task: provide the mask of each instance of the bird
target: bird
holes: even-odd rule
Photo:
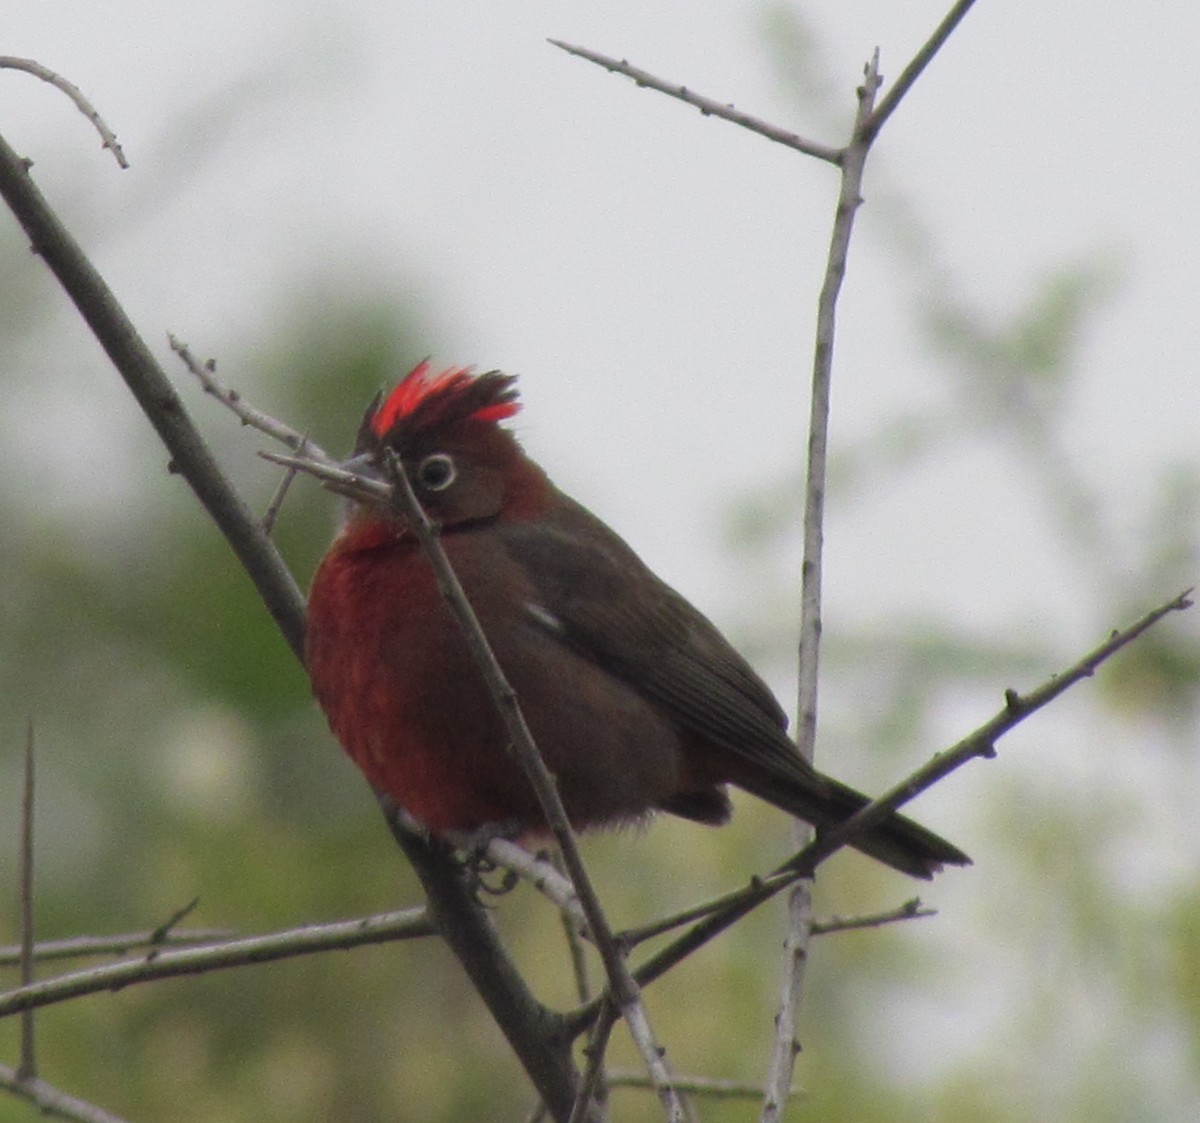
[[[703,824],[722,825],[732,816],[731,784],[822,830],[835,826],[869,802],[865,795],[819,772],[805,760],[787,734],[787,717],[768,687],[709,619],[653,572],[612,528],[554,485],[505,424],[521,407],[514,375],[465,367],[434,369],[427,359],[369,404],[347,467],[363,478],[385,481],[401,465],[514,692],[574,829],[583,830],[640,823],[661,811]],[[394,502],[348,488],[348,511],[310,586],[305,659],[314,693],[340,743],[374,788],[435,836],[544,834],[548,826],[533,789],[511,752],[500,713],[411,527]],[[970,860],[960,849],[895,811],[850,844],[890,867],[920,879]]]

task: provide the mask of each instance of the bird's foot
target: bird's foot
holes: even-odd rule
[[[455,849],[457,860],[470,880],[477,895],[499,896],[509,892],[517,885],[518,877],[512,870],[502,870],[498,881],[489,881],[488,876],[496,873],[501,869],[487,852],[491,842],[497,839],[513,841],[519,838],[526,829],[514,820],[487,824],[468,830],[453,830],[441,832],[441,837]]]

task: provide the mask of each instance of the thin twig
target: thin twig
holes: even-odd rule
[[[272,497],[261,521],[262,528],[267,537],[271,536],[280,511],[292,484],[298,475],[298,469],[290,467],[285,470],[284,475]],[[307,440],[306,436],[302,441],[298,451],[303,456]]]
[[[151,946],[195,946],[227,941],[236,935],[231,929],[191,929],[179,932],[171,932],[161,939],[155,937],[157,930],[97,937],[83,936],[40,942],[34,945],[32,952],[34,962],[42,962],[102,956],[123,956]],[[0,967],[16,965],[20,962],[21,950],[20,946],[0,946]]]
[[[857,95],[857,107],[850,143],[842,153],[840,186],[832,228],[825,275],[817,304],[805,486],[799,653],[797,747],[802,758],[811,764],[814,760],[817,726],[820,642],[822,626],[823,538],[828,453],[828,442],[837,306],[845,273],[854,220],[862,200],[862,183],[869,142],[861,137],[862,126],[871,114],[880,82],[878,50],[867,65]],[[764,1081],[762,1123],[774,1123],[779,1120],[794,1078],[795,1058],[799,1051],[798,1026],[806,972],[808,942],[814,917],[811,881],[802,878],[792,889],[788,903],[788,925],[783,947],[782,975],[769,1062]],[[801,845],[812,841],[812,828],[798,822],[796,830]]]
[[[840,163],[843,154],[838,150],[812,141],[739,110],[732,106],[698,94],[679,84],[666,81],[628,63],[585,48],[550,38],[549,43],[571,54],[596,64],[611,72],[629,77],[640,86],[653,89],[698,108],[702,114],[721,118],[759,134],[772,141],[835,165]]]
[[[1146,614],[1129,627],[1112,633],[1109,639],[1095,648],[1062,673],[1023,696],[1010,689],[1005,692],[1005,705],[999,713],[952,747],[937,754],[921,768],[845,820],[823,833],[781,868],[809,869],[875,826],[894,810],[972,759],[995,757],[995,741],[1082,679],[1091,676],[1100,665],[1171,612],[1187,610],[1192,605],[1190,588]]]
[[[592,1105],[598,1102],[604,1088],[605,1060],[608,1043],[618,1015],[610,994],[606,992],[595,1001],[597,1015],[584,1051],[587,1063],[576,1099],[567,1123],[582,1123]]]
[[[421,506],[402,463],[392,454],[389,461],[389,475],[394,485],[393,502],[408,524],[434,571],[441,594],[452,611],[501,716],[511,746],[536,795],[574,885],[593,940],[601,956],[611,990],[672,1123],[680,1123],[685,1118],[683,1106],[673,1088],[662,1048],[656,1042],[637,988],[612,933],[597,894],[588,876],[556,784],[532,737],[517,696],[500,665],[439,540],[436,530]]]
[[[759,1085],[747,1082],[696,1076],[676,1076],[676,1083],[680,1090],[710,1099],[759,1099],[763,1091]],[[643,1075],[622,1070],[610,1070],[606,1075],[606,1081],[610,1087],[648,1088],[648,1083]],[[790,1100],[806,1094],[800,1089],[791,1089],[787,1095]]]
[[[763,1123],[778,1123],[791,1092],[796,1057],[800,1052],[799,1021],[804,992],[813,917],[811,881],[803,878],[793,887],[789,895],[787,929],[782,948],[781,973],[766,1074],[763,1082],[760,1118]]]
[[[22,986],[30,986],[34,980],[34,823],[35,801],[34,726],[32,716],[27,721],[21,814],[20,875],[20,977]],[[21,1035],[20,1058],[16,1074],[19,1081],[33,1081],[37,1076],[34,1017],[33,1010],[25,1010],[21,1017]]]
[[[855,930],[874,928],[908,920],[932,917],[937,915],[936,910],[922,906],[920,898],[912,898],[894,909],[878,913],[847,917],[833,916],[823,920],[815,920],[810,927],[810,935],[817,936]]]
[[[236,415],[244,426],[253,428],[281,442],[296,452],[303,451],[306,456],[314,460],[332,462],[332,458],[302,432],[269,415],[247,402],[240,392],[228,385],[217,376],[215,360],[210,359],[202,363],[195,356],[187,345],[172,334],[168,334],[168,341],[171,348],[200,383],[202,389]]]
[[[381,481],[360,475],[344,468],[332,461],[316,459],[315,451],[309,450],[304,457],[261,450],[257,454],[269,462],[301,471],[328,483],[337,484],[340,491],[354,491],[363,497],[385,502],[389,500],[393,493],[391,488]]]
[[[95,1105],[65,1093],[40,1079],[22,1079],[14,1070],[0,1063],[0,1087],[27,1100],[36,1106],[43,1115],[81,1123],[127,1123],[123,1119]]]
[[[816,737],[823,560],[823,535],[833,360],[838,300],[846,271],[848,252],[855,216],[862,201],[862,181],[868,145],[857,138],[846,148],[823,284],[818,298],[811,392],[809,437],[807,453],[801,593],[802,599],[800,628],[797,744],[801,755],[812,763]],[[864,81],[859,88],[854,134],[869,116],[879,84],[877,52],[865,70]]]
[[[796,880],[797,872],[785,869],[766,878],[753,878],[749,885],[641,926],[620,931],[616,936],[623,946],[632,947],[672,930],[716,914],[731,906],[736,906],[749,899],[772,895]],[[937,911],[922,906],[919,898],[913,898],[893,910],[845,918],[837,916],[814,920],[809,931],[813,936],[846,930],[881,926],[896,921],[935,916]]]
[[[163,978],[197,974],[311,954],[432,935],[435,930],[424,908],[416,908],[351,920],[289,929],[261,936],[234,939],[198,947],[175,950],[154,949],[139,959],[85,969],[0,993],[0,1017],[96,993]]]
[[[80,111],[92,124],[102,139],[102,148],[110,150],[121,168],[126,170],[129,166],[124,153],[113,132],[90,102],[76,86],[60,75],[34,60],[10,56],[0,56],[0,68],[14,69],[26,72],[50,84],[68,96]]]
[[[194,911],[200,903],[200,897],[194,897],[186,904],[176,910],[151,932],[150,943],[154,945],[160,945],[164,943],[177,925]]]
[[[582,1003],[591,1000],[592,992],[588,971],[587,960],[581,932],[572,912],[563,907],[560,914],[572,967],[572,971],[576,986],[578,1001]],[[552,857],[556,869],[566,877],[560,854],[555,853]],[[621,947],[628,947],[622,940]]]
[[[973,5],[976,0],[959,0],[908,64],[872,114],[859,128],[858,134],[868,145],[875,137],[921,74]]]

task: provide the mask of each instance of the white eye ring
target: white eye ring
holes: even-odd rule
[[[431,492],[440,492],[451,486],[457,478],[457,471],[453,458],[445,453],[436,453],[424,458],[417,467],[417,478],[422,487]]]

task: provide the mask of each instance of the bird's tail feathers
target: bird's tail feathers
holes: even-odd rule
[[[867,797],[847,786],[820,774],[797,776],[770,774],[755,768],[753,774],[733,779],[736,785],[815,826],[820,831],[843,821],[869,802]],[[881,823],[849,843],[852,847],[901,872],[917,878],[929,879],[945,865],[968,865],[971,859],[955,846],[917,823],[897,813],[893,813]]]

